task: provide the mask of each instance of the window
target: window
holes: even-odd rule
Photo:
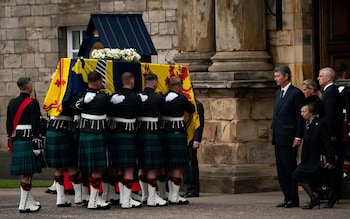
[[[76,58],[79,51],[80,46],[83,40],[84,34],[85,36],[86,27],[69,27],[67,30],[67,57],[70,58]]]

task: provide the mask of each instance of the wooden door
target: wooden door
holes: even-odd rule
[[[350,0],[314,0],[314,9],[315,27],[314,31],[315,47],[315,73],[318,74],[318,70],[323,67],[328,66],[333,67],[342,63],[347,64],[349,71],[350,69]]]

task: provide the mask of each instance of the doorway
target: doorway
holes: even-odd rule
[[[319,69],[326,66],[333,67],[342,63],[347,65],[349,71],[350,67],[350,4],[350,0],[314,0],[314,46],[315,50],[314,59],[315,60],[314,69],[315,74],[318,74]]]

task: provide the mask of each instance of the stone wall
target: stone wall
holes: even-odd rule
[[[209,192],[218,192],[239,193],[278,190],[274,161],[274,148],[271,144],[271,123],[273,107],[272,103],[273,99],[272,94],[275,88],[265,89],[248,89],[244,88],[236,89],[195,89],[195,96],[203,103],[205,110],[205,117],[206,121],[203,136],[203,140],[200,148],[197,153],[201,172],[201,190]]]
[[[302,81],[305,79],[313,78],[313,44],[312,40],[313,28],[313,5],[312,0],[295,0],[291,1],[287,0],[282,0],[282,13],[283,25],[282,30],[276,30],[276,17],[268,11],[267,14],[267,33],[268,37],[269,51],[274,61],[274,65],[276,66],[284,64],[289,66],[293,73],[292,82],[296,86],[301,87]],[[267,4],[270,8],[272,12],[276,12],[276,1],[272,0],[268,0]]]

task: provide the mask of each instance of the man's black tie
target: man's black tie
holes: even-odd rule
[[[284,96],[283,93],[284,95],[284,90],[281,90],[280,98],[281,100]]]

